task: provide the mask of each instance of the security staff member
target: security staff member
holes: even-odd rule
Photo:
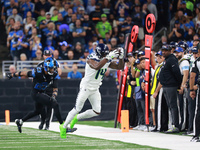
[[[196,96],[196,107],[194,121],[194,135],[192,139],[191,138],[191,142],[200,142],[199,138],[200,132],[200,125],[199,127],[200,121],[200,106],[199,89],[199,76],[198,79],[198,90],[195,85],[194,87],[195,79],[196,74],[199,74],[200,70],[200,57],[196,59],[192,66],[192,69],[190,75],[190,97],[194,100]],[[199,55],[200,53],[200,44],[199,42],[197,46],[198,50]],[[197,90],[197,95],[195,91]]]
[[[163,64],[163,67],[160,73],[160,82],[163,87],[163,92],[166,99],[167,104],[169,109],[171,113],[172,121],[172,128],[165,132],[168,133],[179,133],[179,115],[177,103],[177,90],[180,86],[182,81],[182,79],[179,67],[177,58],[172,54],[171,55],[171,50],[168,45],[163,45],[162,48],[162,53],[165,58],[165,60]]]

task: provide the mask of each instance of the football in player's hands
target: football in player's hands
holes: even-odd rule
[[[7,73],[7,75],[6,75],[9,80],[13,78],[11,73]]]
[[[120,47],[121,48],[117,48],[119,55],[119,59],[123,59],[124,55],[124,49]]]

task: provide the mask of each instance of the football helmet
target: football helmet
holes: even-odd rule
[[[98,44],[95,50],[96,55],[100,58],[102,58],[106,56],[108,53],[109,55],[109,50],[107,46],[108,45],[102,44]]]
[[[46,58],[44,62],[44,69],[49,75],[53,75],[55,70],[54,63],[54,61],[52,57],[48,57],[50,58]]]

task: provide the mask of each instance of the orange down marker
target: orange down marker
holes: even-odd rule
[[[9,125],[10,121],[10,111],[9,110],[5,110],[5,119],[6,125]]]
[[[129,111],[127,110],[121,110],[121,128],[122,132],[129,132]]]

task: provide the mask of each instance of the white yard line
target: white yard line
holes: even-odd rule
[[[192,142],[190,142],[191,137],[190,136],[186,136],[174,135],[158,133],[146,132],[134,130],[130,130],[130,131],[126,133],[122,133],[120,129],[116,128],[109,128],[94,126],[82,125],[78,125],[78,124],[74,126],[78,128],[74,133],[69,133],[72,134],[89,137],[104,139],[111,140],[115,140],[124,142],[150,146],[154,147],[171,149],[178,150],[189,150],[187,149],[194,150],[199,150],[200,148],[200,142],[196,143]],[[39,124],[39,122],[25,122],[22,127],[25,127],[38,128]],[[52,122],[50,128],[51,131],[54,131],[59,132],[59,123],[55,122]],[[10,125],[15,125],[14,123],[10,123]],[[22,131],[23,133],[23,128]]]

